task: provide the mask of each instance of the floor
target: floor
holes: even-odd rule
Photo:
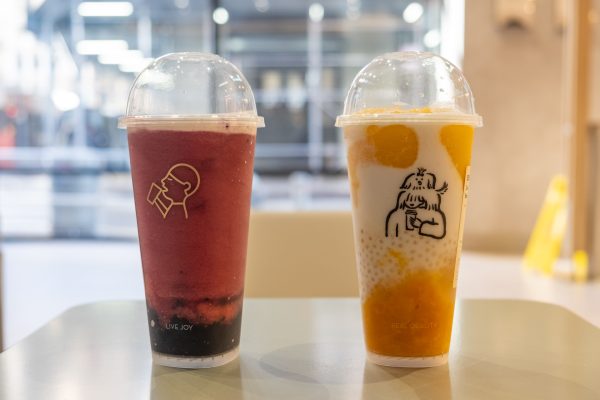
[[[84,303],[113,299],[143,299],[143,287],[137,242],[60,241],[31,241],[27,242],[5,242],[2,247],[4,269],[3,273],[4,333],[5,347],[9,347],[34,331],[51,319],[72,306]],[[595,305],[600,304],[600,282],[577,284],[566,280],[548,278],[523,270],[519,256],[504,256],[485,254],[467,253],[462,256],[458,292],[458,298],[502,298],[527,299],[559,304],[575,312],[600,328],[600,309]]]

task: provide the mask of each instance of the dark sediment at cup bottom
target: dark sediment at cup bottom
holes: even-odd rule
[[[225,353],[236,348],[239,344],[242,315],[241,311],[231,320],[227,322],[217,322],[206,325],[193,323],[185,319],[174,317],[164,326],[158,323],[159,319],[155,310],[149,308],[148,313],[151,347],[153,351],[169,355],[192,357],[200,357],[213,356]]]

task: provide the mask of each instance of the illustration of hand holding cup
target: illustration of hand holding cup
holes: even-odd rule
[[[422,221],[418,218],[418,214],[416,210],[412,209],[410,209],[405,212],[406,218],[406,230],[414,230],[416,227],[417,229],[422,225]]]
[[[387,215],[385,227],[387,237],[393,236],[398,237],[401,232],[402,223],[406,231],[417,231],[419,235],[437,239],[445,238],[446,231],[446,218],[441,206],[443,196],[449,188],[446,181],[438,188],[436,175],[429,172],[424,168],[418,168],[416,172],[409,174],[404,180],[400,188],[395,207]]]

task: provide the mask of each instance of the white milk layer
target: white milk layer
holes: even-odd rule
[[[463,207],[464,183],[447,150],[440,140],[441,127],[452,124],[413,123],[404,125],[415,131],[418,141],[418,152],[415,162],[407,168],[399,168],[382,165],[373,160],[355,162],[355,174],[350,174],[353,189],[353,221],[361,290],[361,296],[364,300],[372,288],[382,282],[393,283],[415,270],[424,269],[454,268],[459,240],[462,235],[460,224]],[[348,148],[357,141],[366,139],[367,126],[346,126],[344,132]]]

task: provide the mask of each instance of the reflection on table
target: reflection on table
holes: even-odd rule
[[[0,355],[0,399],[104,399],[108,398],[151,399],[348,399],[597,399],[600,395],[600,358],[600,330],[563,308],[543,303],[511,300],[463,300],[458,303],[449,365],[425,369],[398,369],[376,366],[365,361],[358,299],[247,299],[245,305],[240,358],[223,367],[201,370],[180,370],[152,365],[149,347],[144,303],[140,302],[110,302],[85,305],[69,310],[26,339]]]

